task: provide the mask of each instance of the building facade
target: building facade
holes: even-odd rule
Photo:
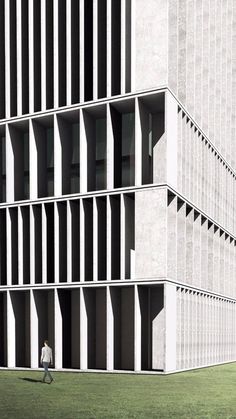
[[[236,178],[235,166],[236,162],[236,6],[233,0],[6,0],[0,2],[0,330],[0,367],[38,368],[43,340],[47,338],[54,350],[54,367],[58,369],[151,372],[172,372],[236,360],[236,220],[235,216]]]

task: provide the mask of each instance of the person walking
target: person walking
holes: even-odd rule
[[[50,384],[54,380],[48,370],[49,364],[53,362],[52,353],[52,349],[49,347],[48,342],[46,339],[44,342],[44,346],[42,347],[41,356],[41,364],[43,365],[44,371],[43,381],[45,384],[46,380],[47,375],[48,376],[50,380]]]

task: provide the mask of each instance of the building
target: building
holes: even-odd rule
[[[236,6],[234,1],[206,0],[6,0],[0,2],[0,202],[0,367],[39,367],[40,349],[44,339],[48,338],[54,350],[55,367],[79,370],[115,370],[168,372],[232,361],[236,360],[236,221],[235,214],[236,182],[235,178],[236,148]]]

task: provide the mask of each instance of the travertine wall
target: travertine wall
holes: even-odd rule
[[[236,356],[236,324],[235,320],[236,306],[235,301],[226,299],[200,292],[193,291],[183,288],[177,288],[177,319],[176,352],[176,369],[183,369],[223,362],[235,360]]]
[[[235,100],[236,94],[236,50],[235,46],[236,30],[236,6],[233,0],[226,1],[214,0],[179,0],[149,1],[145,3],[140,0],[135,2],[135,19],[133,23],[135,27],[135,42],[134,63],[135,89],[139,90],[167,85],[176,95],[203,130],[210,138],[230,164],[235,168],[236,156],[235,136],[236,116]]]
[[[236,193],[236,178],[235,173],[226,161],[223,159],[212,145],[183,111],[179,109],[178,118],[178,137],[177,144],[178,152],[177,163],[178,171],[177,190],[185,196],[192,202],[228,230],[235,234],[236,229],[234,204]]]

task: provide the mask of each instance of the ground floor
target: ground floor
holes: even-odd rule
[[[236,360],[236,306],[235,301],[216,295],[174,283],[168,280],[144,282],[136,282],[84,284],[48,287],[32,287],[0,291],[0,367],[27,367],[36,368],[40,367],[40,354],[44,339],[48,339],[53,349],[54,357],[54,367],[58,369],[104,370],[169,372]]]

